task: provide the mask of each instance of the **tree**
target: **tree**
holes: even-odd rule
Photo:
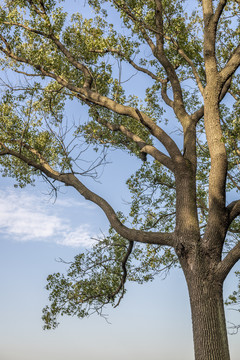
[[[240,94],[238,69],[240,64],[239,23],[240,1],[236,0],[169,1],[163,0],[136,1],[132,0],[87,0],[95,13],[94,18],[84,18],[78,11],[69,19],[59,4],[63,1],[45,0],[5,0],[0,7],[0,38],[1,66],[8,71],[9,79],[2,82],[1,105],[0,162],[3,176],[15,177],[20,186],[32,183],[36,176],[43,176],[56,192],[59,182],[72,187],[84,198],[98,205],[105,213],[111,226],[109,235],[100,240],[93,249],[76,256],[66,275],[54,274],[48,277],[51,305],[45,308],[43,316],[46,328],[57,327],[57,316],[65,314],[83,317],[93,312],[100,313],[106,304],[118,305],[126,291],[125,284],[127,280],[141,283],[153,279],[154,275],[173,266],[181,265],[188,286],[192,314],[195,360],[229,360],[229,355],[222,289],[225,278],[240,258],[240,202],[238,198],[240,154],[239,143],[239,130]],[[102,147],[122,149],[143,160],[141,167],[127,182],[132,195],[131,210],[129,216],[114,211],[110,204],[85,185],[83,175],[92,174],[96,164],[84,171],[79,164],[84,154],[80,148],[83,139],[98,152]],[[64,116],[64,105],[70,101],[77,101],[80,107],[88,108],[89,120],[85,123],[68,126]],[[136,72],[146,97],[140,100],[131,87]],[[229,297],[228,303],[240,303],[239,290]],[[19,74],[22,83],[15,83],[10,71]],[[174,127],[178,127],[178,136],[169,136]],[[127,83],[122,81],[121,72],[130,77]],[[112,15],[119,20],[114,24],[110,23]],[[76,8],[82,9],[83,2],[76,2]],[[237,199],[229,202],[228,192]],[[166,113],[168,124],[164,118],[166,109],[172,109]]]

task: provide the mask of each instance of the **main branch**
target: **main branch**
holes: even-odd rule
[[[90,190],[73,174],[69,173],[60,173],[52,168],[48,163],[36,150],[29,147],[30,152],[33,156],[29,157],[26,155],[9,148],[4,144],[0,142],[0,155],[5,156],[9,155],[19,159],[24,163],[35,169],[40,171],[50,178],[56,180],[74,188],[87,200],[89,200],[94,203],[102,209],[107,217],[111,225],[116,231],[120,235],[130,241],[134,241],[143,243],[173,246],[174,238],[173,233],[147,232],[128,228],[120,221],[115,212],[108,202],[101,197]],[[34,154],[37,159],[34,159]]]

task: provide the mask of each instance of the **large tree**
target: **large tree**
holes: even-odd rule
[[[110,223],[110,232],[90,250],[76,256],[65,276],[59,273],[48,276],[51,304],[44,309],[45,328],[54,328],[57,324],[57,316],[65,314],[83,317],[93,312],[101,313],[106,304],[118,305],[124,295],[126,280],[142,283],[152,279],[154,275],[173,266],[181,266],[187,282],[191,306],[195,354],[195,360],[230,360],[222,291],[224,280],[240,258],[240,202],[238,198],[240,155],[239,119],[240,103],[239,73],[240,57],[240,0],[144,0],[87,0],[94,12],[91,18],[80,15],[86,1],[75,1],[76,12],[70,18],[56,0],[5,0],[0,7],[0,37],[1,67],[6,70],[3,76],[0,109],[0,162],[3,175],[16,178],[20,186],[33,182],[35,176],[43,176],[55,190],[62,183],[75,189],[78,194],[101,207]],[[98,151],[112,147],[126,151],[142,160],[138,171],[126,182],[133,198],[129,215],[116,212],[109,202],[90,190],[86,174],[92,175],[97,165],[95,161],[88,169],[82,169],[81,162],[87,156],[80,146],[85,142]],[[88,108],[88,122],[71,124],[65,118],[64,108],[71,100],[81,108]],[[234,292],[228,302],[239,303],[239,292]],[[139,88],[145,97],[138,99]],[[172,132],[178,128],[178,134]]]

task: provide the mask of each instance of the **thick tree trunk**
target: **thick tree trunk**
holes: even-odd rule
[[[188,279],[188,285],[190,298],[192,317],[195,356],[195,360],[230,360],[227,334],[223,300],[222,286],[208,279],[204,279],[197,276],[191,276],[191,280]]]

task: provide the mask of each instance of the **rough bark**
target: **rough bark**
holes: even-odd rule
[[[185,276],[187,282],[190,300],[192,318],[193,336],[194,342],[195,360],[230,360],[229,350],[226,326],[223,297],[223,281],[216,270],[216,266],[217,262],[211,258],[211,254],[206,252],[203,248],[200,239],[197,245],[192,251],[186,251],[180,255],[180,259]]]
[[[204,279],[198,274],[192,278],[188,284],[191,307],[194,344],[195,356],[195,360],[230,360],[225,318],[222,291],[222,286],[213,282],[209,279]]]

